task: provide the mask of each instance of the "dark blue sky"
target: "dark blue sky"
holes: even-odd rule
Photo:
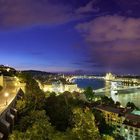
[[[52,0],[0,0],[0,48],[1,52],[0,59],[0,64],[7,64],[18,69],[32,69],[58,72],[75,71],[79,70],[96,73],[110,71],[120,73],[131,73],[140,74],[140,0],[127,0],[127,2],[123,0]]]

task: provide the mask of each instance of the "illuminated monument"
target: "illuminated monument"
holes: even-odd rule
[[[115,76],[111,73],[107,73],[105,77],[105,80],[114,80],[115,78]]]

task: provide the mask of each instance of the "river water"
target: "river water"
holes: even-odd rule
[[[118,85],[121,86],[123,86],[119,84],[121,83],[110,82],[112,81],[106,81],[98,79],[76,79],[75,82],[78,86],[78,87],[83,88],[85,88],[89,86],[93,88],[96,91],[100,91],[95,94],[101,95],[105,95],[109,97],[113,97],[112,98],[115,102],[118,101],[122,104],[123,107],[125,107],[128,101],[129,102],[133,102],[139,109],[140,107],[140,89],[128,89],[117,91],[115,90]]]

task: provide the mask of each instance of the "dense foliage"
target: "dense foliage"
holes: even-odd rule
[[[99,140],[103,139],[104,140],[108,137],[112,138],[113,137],[101,135],[108,133],[104,131],[107,127],[102,114],[89,107],[94,98],[94,94],[91,88],[87,88],[84,93],[87,94],[86,96],[90,102],[86,102],[77,98],[72,93],[66,92],[57,96],[53,93],[51,93],[47,97],[43,91],[41,91],[36,81],[33,77],[26,73],[19,73],[18,76],[22,82],[26,82],[26,92],[22,100],[18,100],[16,107],[18,111],[18,120],[11,135],[9,136],[9,140],[86,140],[84,139],[91,140]]]

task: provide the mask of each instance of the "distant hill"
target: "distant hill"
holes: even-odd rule
[[[34,70],[25,70],[21,72],[28,74],[29,74],[35,78],[39,79],[38,78],[40,79],[41,77],[41,79],[44,78],[48,77],[49,76],[53,76],[58,74],[42,71]]]
[[[52,77],[57,76],[57,74],[48,72],[41,71],[33,70],[24,70],[26,71],[22,71],[22,73],[29,74],[33,77],[41,82],[45,82],[47,80],[45,79],[50,79]]]
[[[49,75],[56,75],[53,73],[43,71],[33,70],[25,70],[21,72],[25,73],[33,75],[31,76],[36,76]]]

